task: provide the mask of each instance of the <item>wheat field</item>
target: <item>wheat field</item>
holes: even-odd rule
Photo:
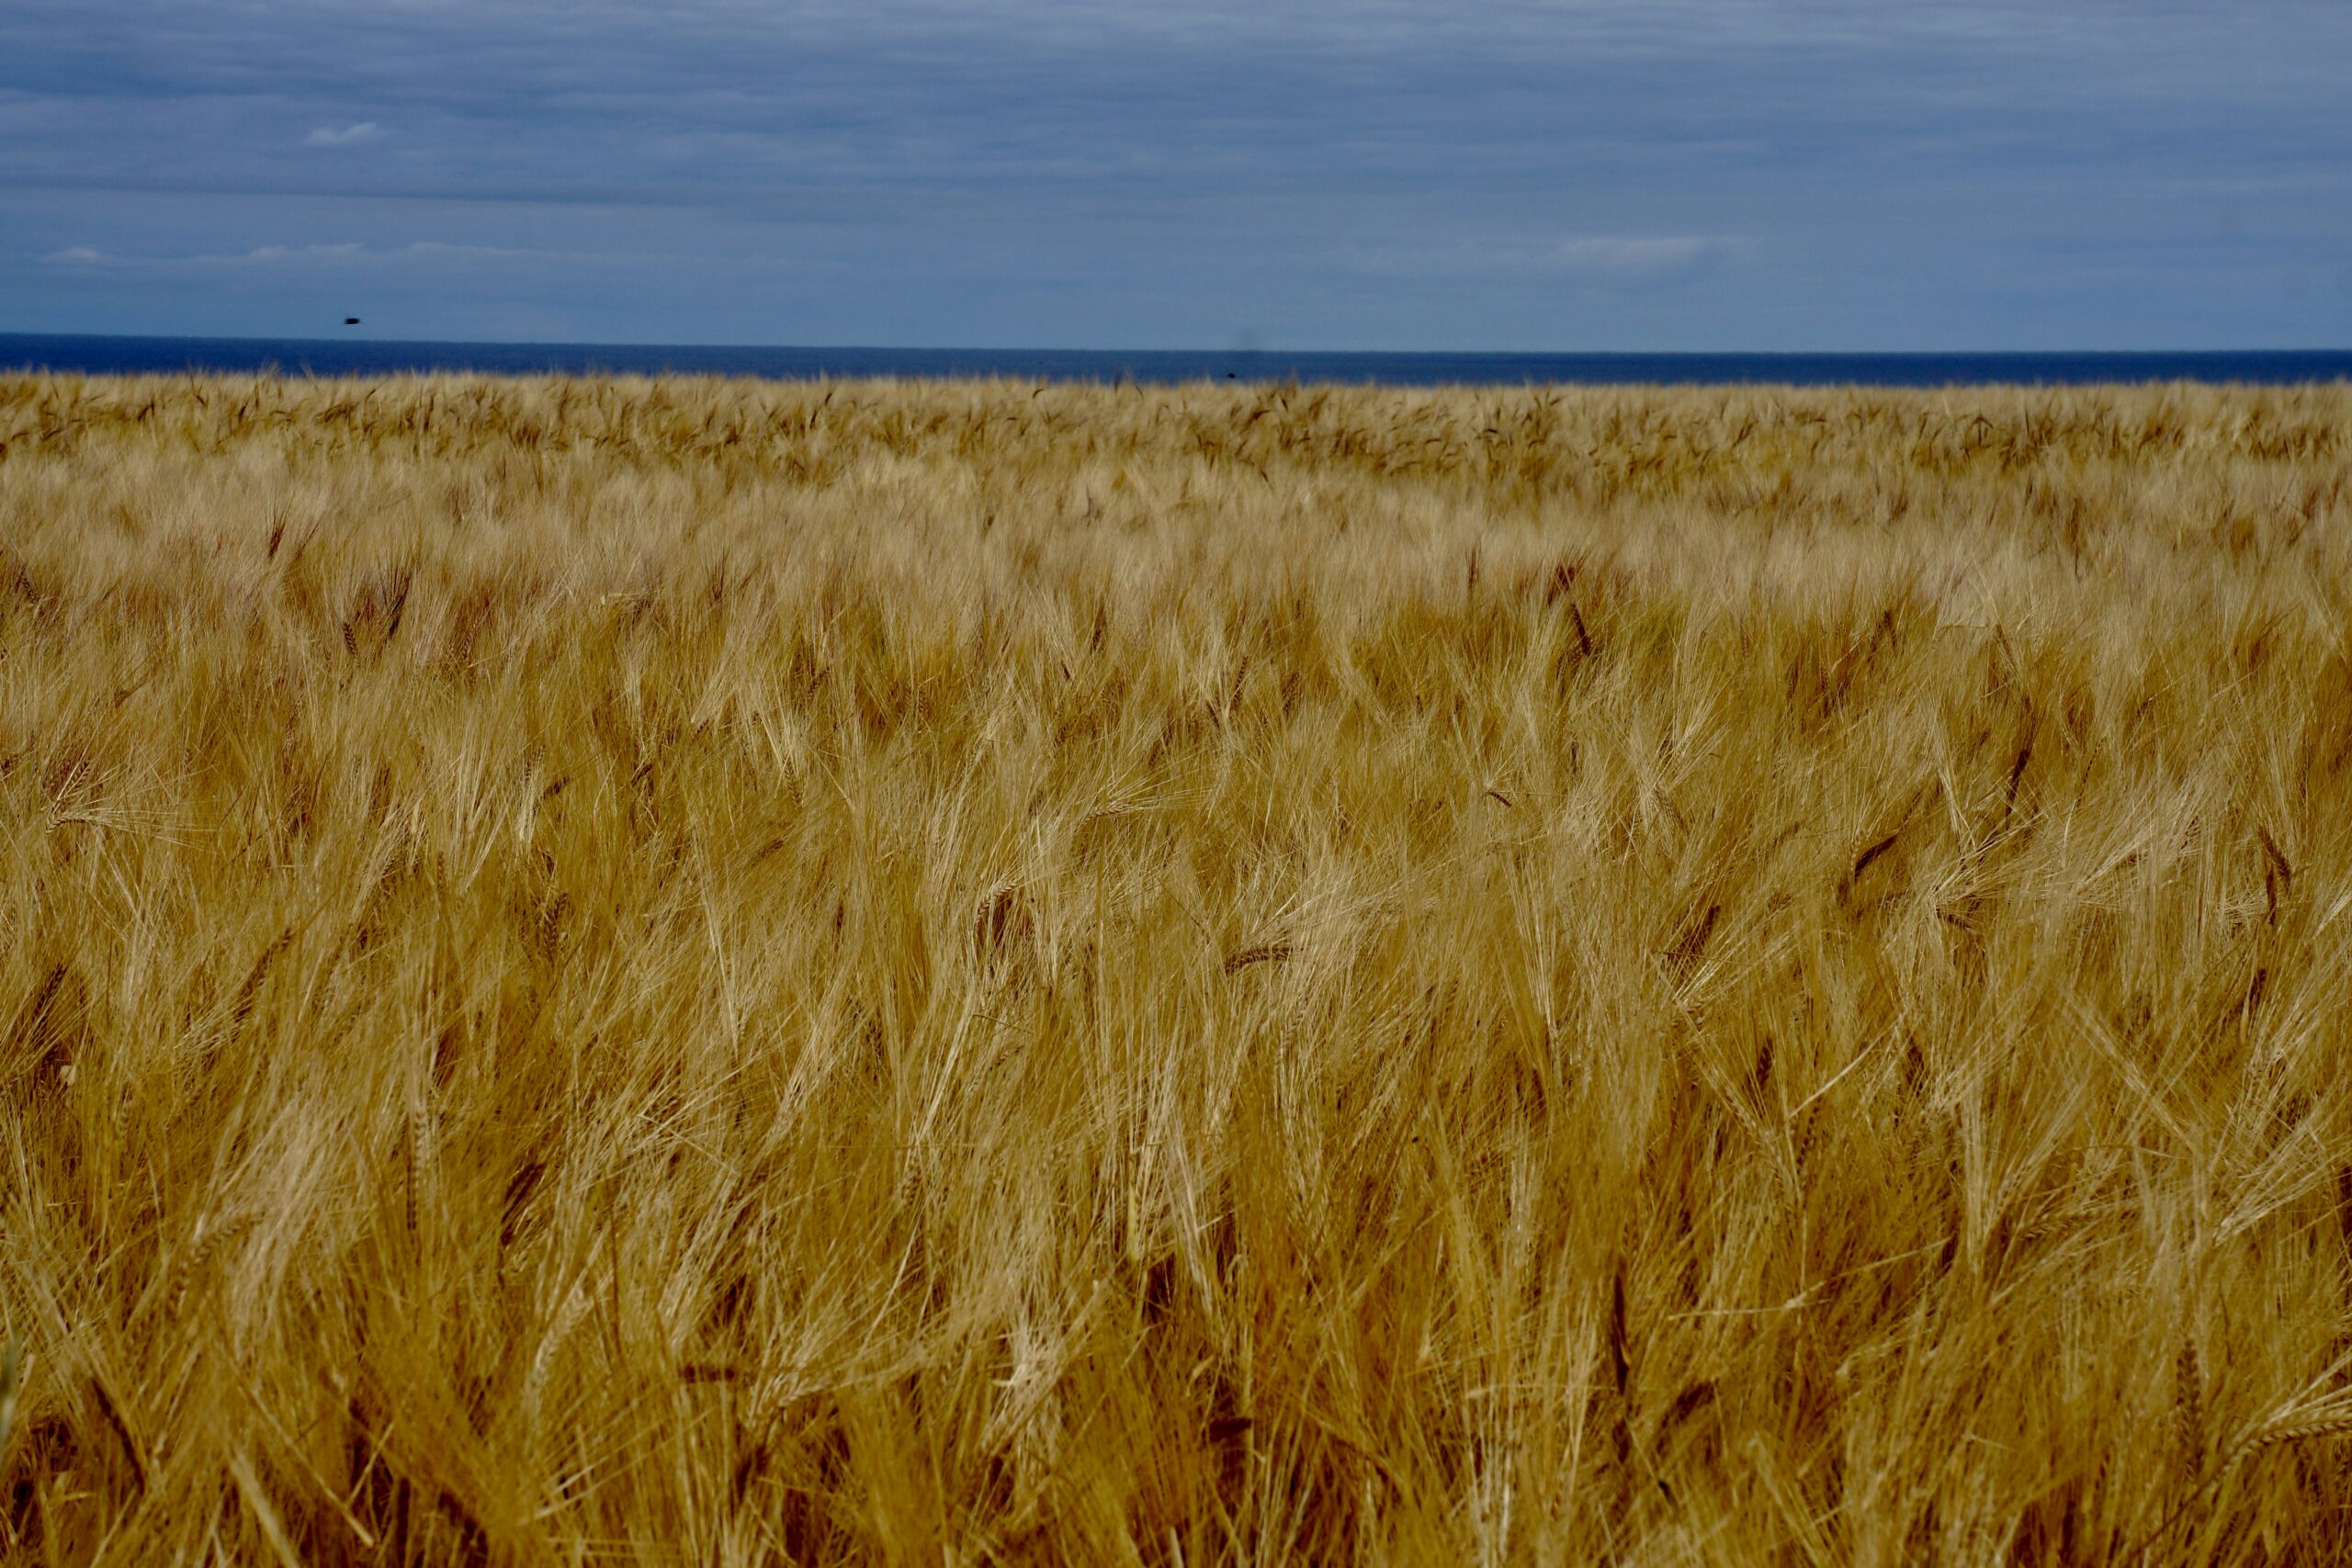
[[[2352,389],[1449,390],[643,380],[103,378],[0,377],[0,1553],[26,1562],[2312,1562],[2352,1552]]]

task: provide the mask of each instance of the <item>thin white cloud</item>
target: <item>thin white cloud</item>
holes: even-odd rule
[[[267,245],[237,255],[188,257],[188,262],[204,264],[274,264],[293,261],[328,260],[333,261],[357,259],[367,254],[365,248],[356,243],[333,244],[313,244],[299,246]]]
[[[358,243],[295,245],[267,244],[243,253],[131,255],[119,254],[87,246],[74,246],[46,254],[40,260],[55,265],[166,270],[278,266],[303,264],[345,262],[426,251],[431,247],[417,245],[392,252],[371,252]]]
[[[374,264],[461,262],[482,260],[582,263],[682,259],[655,253],[612,253],[529,249],[419,240],[406,244],[378,248],[356,243],[262,245],[243,252],[124,255],[81,244],[48,253],[39,258],[51,265],[175,271],[213,271],[234,268],[299,268]]]
[[[1586,235],[1538,241],[1468,239],[1439,245],[1356,247],[1346,254],[1346,263],[1353,271],[1374,276],[1402,277],[1510,277],[1641,281],[1673,276],[1751,249],[1746,237],[1717,235]]]
[[[312,130],[304,140],[304,145],[316,148],[331,148],[351,146],[379,140],[386,133],[378,122],[365,121],[340,128],[322,127]]]

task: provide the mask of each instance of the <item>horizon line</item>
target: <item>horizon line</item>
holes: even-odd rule
[[[1167,355],[1233,357],[1398,358],[1460,357],[1552,359],[1584,358],[1699,359],[2085,358],[2176,358],[2233,356],[2308,357],[2352,355],[2352,344],[2322,347],[2266,346],[2120,348],[2053,347],[1953,348],[1657,349],[1610,347],[1545,348],[1319,348],[1269,346],[1074,346],[1005,344],[667,341],[615,339],[313,336],[284,334],[40,331],[0,329],[0,341],[31,340],[273,344],[294,344],[345,347],[472,347],[503,349],[673,350],[705,353],[798,352],[877,354]]]

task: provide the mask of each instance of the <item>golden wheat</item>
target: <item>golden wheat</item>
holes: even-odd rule
[[[23,1357],[0,1402],[0,1551],[33,1561],[993,1561],[2295,1562],[2352,1553],[2346,1348],[2352,1305],[2352,389],[1416,391],[1285,388],[15,377],[0,382],[0,1331]]]

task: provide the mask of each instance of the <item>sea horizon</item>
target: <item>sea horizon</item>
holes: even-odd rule
[[[1399,351],[1396,350],[943,348],[832,345],[740,345],[0,333],[0,370],[71,374],[277,373],[323,378],[443,373],[508,375],[710,375],[766,379],[1006,378],[1056,382],[1173,384],[1208,380],[1435,386],[1752,384],[1929,388],[1993,385],[2085,385],[2183,381],[2211,384],[2296,385],[2352,380],[2352,348],[2312,350],[1670,351]]]

